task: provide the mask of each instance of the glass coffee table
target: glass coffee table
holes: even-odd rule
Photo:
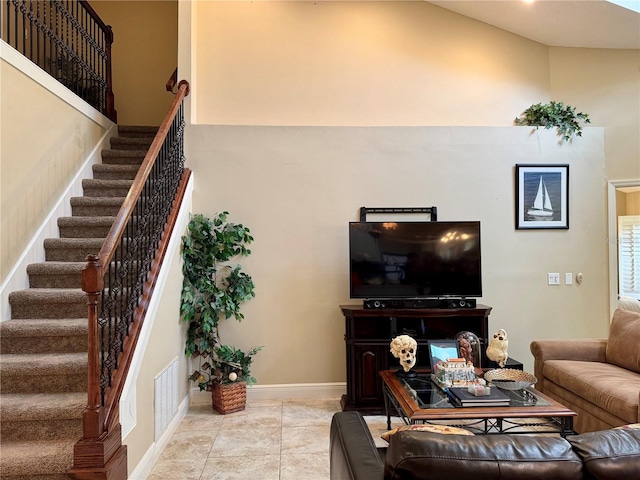
[[[390,407],[393,407],[406,424],[425,423],[435,422],[464,428],[475,433],[487,434],[502,433],[537,433],[555,433],[564,436],[574,434],[573,419],[577,414],[556,401],[530,387],[522,390],[501,390],[510,397],[509,406],[465,407],[457,407],[449,401],[448,394],[431,381],[430,372],[418,372],[413,378],[395,374],[397,370],[385,370],[380,372],[383,382],[383,390],[388,429],[392,428]]]

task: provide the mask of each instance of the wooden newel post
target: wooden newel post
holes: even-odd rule
[[[102,404],[102,398],[100,382],[101,373],[99,331],[98,323],[100,295],[104,286],[104,271],[100,264],[98,255],[88,255],[87,264],[82,273],[82,290],[87,293],[88,301],[88,403],[83,415],[83,438],[74,444],[74,461],[72,469],[68,473],[69,478],[76,480],[127,480],[127,447],[121,443],[121,426],[117,423],[108,431],[105,422],[105,408]]]
[[[84,428],[83,439],[97,439],[104,431],[104,412],[101,399],[100,374],[101,370],[99,352],[98,318],[99,314],[98,304],[104,284],[104,276],[99,264],[97,255],[87,255],[87,264],[82,273],[82,290],[87,293],[88,301],[88,395],[87,406],[84,413]]]
[[[106,78],[107,86],[105,102],[106,111],[105,113],[108,118],[115,123],[117,123],[117,112],[115,108],[115,102],[113,90],[112,73],[112,45],[114,36],[113,35],[112,27],[107,24],[105,33],[106,49],[106,55],[107,59],[106,64]]]

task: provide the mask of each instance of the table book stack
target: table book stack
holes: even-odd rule
[[[484,407],[509,406],[510,402],[510,398],[505,393],[494,387],[491,388],[489,394],[476,396],[469,392],[467,388],[463,388],[451,387],[447,391],[453,405],[461,407]]]

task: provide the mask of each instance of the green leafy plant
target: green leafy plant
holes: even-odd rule
[[[186,234],[182,239],[183,273],[184,277],[181,301],[181,317],[189,325],[186,342],[185,353],[192,357],[201,357],[202,365],[188,378],[198,383],[201,390],[208,389],[212,383],[230,383],[234,381],[245,381],[250,384],[256,381],[250,374],[251,358],[263,347],[256,347],[245,353],[233,347],[221,344],[219,333],[219,324],[221,320],[233,317],[239,322],[245,317],[240,311],[240,305],[255,296],[253,279],[244,272],[239,264],[233,266],[228,263],[238,256],[248,256],[251,252],[247,247],[253,240],[249,229],[240,224],[227,222],[228,212],[221,212],[213,220],[201,214],[191,215]]]
[[[516,125],[542,127],[549,129],[556,127],[557,133],[564,141],[570,141],[573,135],[582,136],[582,128],[580,122],[591,123],[588,114],[576,111],[575,107],[559,102],[552,101],[547,104],[538,103],[533,105],[528,108],[518,117],[514,121]]]

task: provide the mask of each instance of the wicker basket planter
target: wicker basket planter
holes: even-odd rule
[[[246,382],[242,381],[228,384],[222,384],[214,383],[212,386],[212,405],[213,409],[222,414],[227,414],[244,410],[246,403]]]

